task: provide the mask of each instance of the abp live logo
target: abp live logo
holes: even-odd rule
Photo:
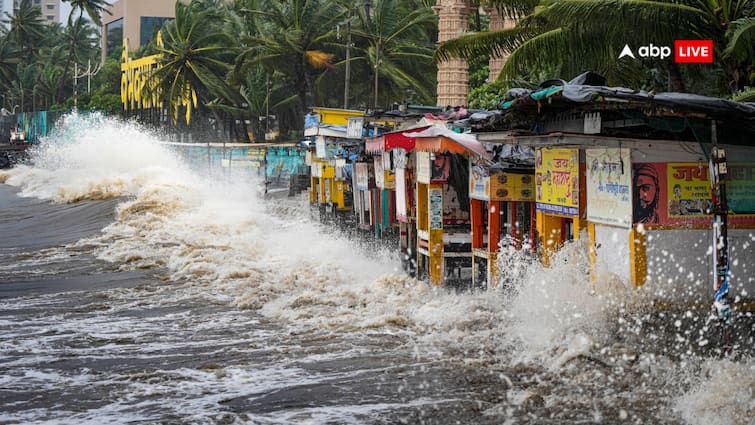
[[[675,45],[674,50],[676,63],[713,63],[713,40],[675,40]]]
[[[713,63],[713,44],[712,40],[676,40],[674,47],[674,58],[676,63]],[[648,45],[639,47],[637,52],[640,57],[647,58],[652,58],[665,59],[671,56],[671,49],[667,46],[657,46],[651,43]],[[634,59],[635,55],[629,45],[625,45],[619,56],[619,59],[628,56]]]

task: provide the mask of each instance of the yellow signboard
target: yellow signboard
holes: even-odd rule
[[[490,199],[496,201],[535,201],[535,186],[534,175],[530,174],[523,174],[502,172],[494,173],[490,176]]]
[[[710,192],[710,184],[708,178],[708,167],[695,163],[667,163],[668,217],[674,217],[696,215],[705,215],[709,207],[711,197]]]
[[[124,110],[136,110],[147,109],[160,106],[160,95],[154,84],[150,79],[151,75],[158,67],[159,54],[133,59],[128,56],[128,43],[124,38],[121,69],[121,99]],[[194,89],[187,85],[182,96],[173,107],[174,113],[173,119],[174,123],[178,120],[177,112],[180,107],[185,107],[185,122],[189,124],[192,110],[197,107],[197,95]],[[157,45],[162,46],[161,33],[158,32]],[[147,88],[152,89],[146,97]]]
[[[536,152],[536,173],[535,177],[536,191],[536,207],[538,211],[569,216],[579,216],[579,150],[563,148],[539,148]]]

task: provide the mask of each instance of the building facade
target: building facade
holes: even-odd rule
[[[128,48],[135,49],[148,43],[152,38],[155,32],[165,21],[175,17],[175,0],[119,0],[110,5],[107,9],[111,14],[104,13],[102,17],[103,24],[102,35],[102,57],[103,61],[123,44],[124,38],[128,40]]]

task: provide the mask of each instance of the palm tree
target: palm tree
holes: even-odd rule
[[[17,68],[17,66],[20,60],[16,47],[7,33],[0,36],[0,87],[7,87],[15,79],[15,75]],[[0,105],[1,107],[5,105]]]
[[[62,100],[63,88],[65,83],[68,79],[72,62],[79,60],[76,55],[78,47],[77,44],[82,38],[82,31],[87,32],[83,27],[88,26],[83,16],[85,11],[93,23],[100,27],[102,26],[101,16],[103,12],[111,13],[106,9],[109,5],[106,0],[64,0],[71,4],[71,11],[68,17],[68,26],[72,35],[69,39],[69,55],[63,68],[63,74],[57,91],[59,99]]]
[[[64,2],[68,2],[71,6],[71,11],[68,18],[68,25],[71,26],[74,21],[73,17],[78,14],[77,20],[83,18],[84,11],[88,15],[92,22],[101,27],[102,25],[101,17],[104,12],[110,14],[112,13],[107,8],[109,5],[106,0],[63,0]]]
[[[296,108],[291,122],[281,121],[281,130],[285,132],[291,129],[300,129],[303,125],[303,120],[307,105],[318,102],[315,87],[317,76],[331,69],[334,55],[325,51],[326,43],[334,38],[335,25],[342,19],[343,10],[330,0],[291,0],[287,1],[273,0],[252,0],[245,3],[242,9],[247,20],[247,35],[242,38],[243,50],[237,61],[238,72],[251,72],[260,64],[270,76],[276,73],[282,77],[281,83],[290,87],[292,94],[297,95]]]
[[[9,33],[21,51],[24,51],[29,60],[34,56],[34,47],[39,45],[45,37],[45,25],[42,19],[42,13],[39,7],[33,5],[32,0],[21,0],[16,10],[14,15],[6,14],[6,20],[10,25]]]
[[[145,95],[152,95],[157,88],[175,123],[178,121],[178,109],[181,104],[190,109],[198,104],[200,108],[214,98],[233,99],[233,92],[225,80],[230,68],[230,64],[235,57],[235,40],[222,24],[227,17],[219,8],[203,8],[201,4],[177,2],[175,6],[175,19],[167,22],[160,32],[163,45],[157,45],[157,51],[160,56],[158,69],[152,74]]]
[[[62,76],[62,68],[53,62],[46,62],[39,70],[33,92],[35,99],[39,99],[37,106],[43,109],[49,109],[49,107],[53,105],[55,98],[56,90],[60,83],[59,80]]]
[[[721,70],[726,80],[715,90],[721,93],[732,93],[743,88],[752,79],[753,55],[747,55],[747,42],[753,40],[752,15],[755,11],[755,0],[713,0],[709,1],[691,0],[542,0],[537,7],[531,8],[514,29],[481,34],[471,34],[444,44],[436,51],[436,57],[441,59],[453,56],[469,57],[472,53],[482,51],[511,51],[499,79],[510,79],[528,70],[549,66],[558,67],[563,76],[572,76],[589,69],[602,73],[614,84],[639,85],[645,77],[649,68],[661,68],[666,72],[674,90],[685,91],[691,80],[697,70],[693,68],[682,70],[672,61],[645,60],[641,61],[618,60],[618,54],[625,44],[636,46],[649,44],[673,46],[675,39],[713,39],[715,67]],[[488,0],[498,6],[515,3],[507,0]]]
[[[387,86],[384,90],[383,99],[402,98],[405,90],[410,88],[417,91],[424,101],[430,101],[434,96],[434,85],[428,84],[433,80],[427,78],[431,73],[433,49],[429,31],[434,28],[436,18],[431,9],[417,2],[402,2],[395,0],[377,0],[369,11],[365,8],[358,8],[359,25],[353,31],[354,35],[366,41],[367,47],[362,50],[362,55],[354,58],[355,61],[366,61],[372,69],[374,91],[372,105],[375,109],[379,102],[379,83],[382,74]]]

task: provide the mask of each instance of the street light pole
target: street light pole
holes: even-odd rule
[[[378,41],[375,48],[375,61],[374,84],[374,93],[373,110],[377,110],[378,96],[379,71],[380,61],[380,42]]]
[[[80,74],[78,72],[78,64],[76,61],[74,64],[74,107],[77,108],[78,86],[78,78],[87,77],[87,93],[89,93],[91,89],[91,78],[97,74],[101,70],[101,65],[97,64],[93,70],[91,64],[91,60],[88,60],[87,69]]]
[[[347,23],[346,46],[346,53],[345,74],[344,97],[344,109],[348,109],[349,90],[350,80],[350,59],[351,37],[351,8],[349,8],[349,11]]]

